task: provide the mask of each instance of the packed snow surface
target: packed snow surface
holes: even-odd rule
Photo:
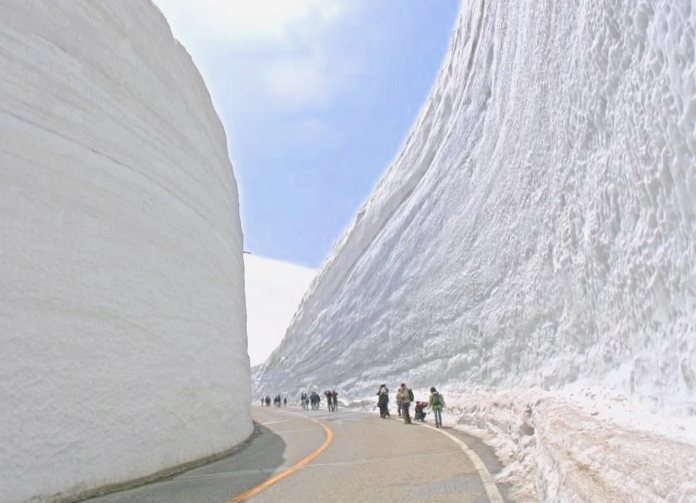
[[[251,365],[261,364],[280,342],[295,313],[303,295],[316,274],[315,270],[294,264],[248,254],[244,255],[245,270],[245,284],[247,316],[248,351]]]
[[[480,390],[554,389],[572,403],[563,390],[570,386],[598,386],[631,398],[652,414],[691,417],[696,414],[696,7],[691,0],[548,2],[464,0],[449,52],[434,88],[400,153],[318,274],[280,346],[255,374],[259,394],[323,387],[341,388],[341,397],[360,399],[373,395],[380,381],[425,389],[434,384],[457,396]],[[670,480],[690,479],[685,467],[674,465]],[[541,468],[538,489],[552,477]]]
[[[174,39],[163,16],[149,1],[101,2],[86,0],[0,0],[0,270],[0,502],[46,501],[146,475],[229,449],[251,433],[241,232],[236,181],[228,158],[224,132],[203,82],[187,53]]]

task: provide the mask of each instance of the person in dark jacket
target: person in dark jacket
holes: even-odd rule
[[[382,384],[379,389],[377,394],[378,398],[377,404],[379,408],[381,418],[389,418],[390,416],[388,408],[389,398],[388,394],[389,390],[385,384]]]

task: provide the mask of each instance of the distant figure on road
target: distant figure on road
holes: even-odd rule
[[[333,411],[336,412],[338,407],[338,393],[336,390],[332,390],[332,395],[333,407]]]
[[[265,399],[266,406],[270,408],[271,400],[270,396],[267,395]]]
[[[429,400],[429,406],[433,412],[435,419],[435,423],[437,428],[442,428],[442,419],[441,412],[445,404],[444,397],[437,391],[435,387],[430,387],[431,394]]]
[[[428,402],[416,401],[414,411],[414,419],[419,421],[424,422],[426,414],[425,409],[428,405]]]
[[[287,397],[286,395],[283,399],[283,407],[287,407]]]
[[[396,396],[397,412],[399,417],[403,416],[402,415],[402,404],[401,397],[400,399],[398,392]]]
[[[304,410],[307,410],[308,408],[309,400],[307,395],[304,391],[301,395],[301,405]]]
[[[379,389],[377,394],[378,398],[377,404],[379,408],[381,418],[389,418],[390,416],[388,408],[389,398],[388,393],[389,391],[386,384],[382,384]]]
[[[411,424],[410,410],[409,412],[410,405],[414,398],[412,390],[408,389],[405,383],[402,383],[400,388],[397,394],[397,398],[401,398],[402,408],[402,415],[404,419],[404,424]]]
[[[312,408],[312,410],[318,410],[320,406],[321,399],[319,394],[314,391],[313,390],[310,396],[310,400]]]
[[[333,402],[332,391],[328,390],[324,392],[327,402],[327,408],[329,412],[332,412],[333,408]]]

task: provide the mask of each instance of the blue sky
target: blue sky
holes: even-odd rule
[[[398,152],[434,82],[445,55],[460,3],[456,0],[154,0],[169,21],[175,35],[190,52],[206,82],[227,133],[229,150],[239,185],[245,248],[256,255],[316,268],[321,264]]]

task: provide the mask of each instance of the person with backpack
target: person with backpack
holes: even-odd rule
[[[441,412],[445,404],[444,397],[437,391],[435,387],[430,387],[431,394],[429,400],[429,406],[433,412],[435,419],[436,428],[442,428],[442,419]]]
[[[402,383],[397,395],[397,397],[401,399],[402,409],[402,415],[404,419],[404,424],[411,424],[410,410],[409,412],[411,402],[414,400],[414,395],[411,389],[407,388],[405,383]]]

